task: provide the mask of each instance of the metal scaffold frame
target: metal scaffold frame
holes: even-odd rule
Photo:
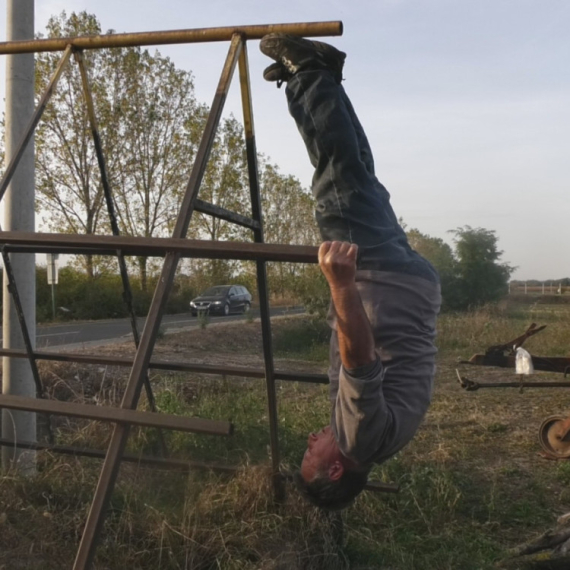
[[[232,425],[228,422],[158,414],[148,374],[149,368],[217,374],[228,374],[254,378],[265,378],[267,394],[273,490],[277,499],[283,498],[284,488],[280,465],[276,389],[276,380],[328,383],[326,375],[293,373],[274,370],[266,266],[267,261],[317,263],[317,247],[265,244],[257,164],[257,156],[247,50],[247,41],[260,39],[266,34],[274,32],[313,37],[342,35],[342,22],[327,22],[227,27],[8,42],[0,43],[0,54],[17,54],[34,52],[63,51],[63,55],[0,182],[0,201],[4,195],[26,147],[34,132],[65,68],[73,55],[80,71],[87,110],[113,235],[72,235],[0,231],[0,251],[25,342],[26,350],[0,349],[0,356],[29,359],[36,384],[37,399],[5,395],[0,396],[0,408],[95,419],[115,423],[107,452],[48,444],[0,440],[0,444],[32,449],[49,449],[63,453],[105,458],[74,564],[75,570],[91,568],[97,543],[121,461],[132,461],[184,470],[195,468],[234,470],[230,466],[169,459],[165,457],[136,457],[125,452],[130,426],[139,425],[226,436],[232,434]],[[219,41],[230,42],[229,48],[172,236],[168,238],[137,238],[120,236],[86,68],[82,56],[84,50],[93,49]],[[123,296],[128,307],[136,351],[134,359],[35,351],[31,343],[10,264],[12,253],[49,253],[113,255],[117,257],[123,286]],[[152,356],[162,317],[180,259],[185,257],[255,260],[262,332],[264,369],[156,361]],[[239,70],[252,214],[248,218],[197,199],[199,190],[236,66]],[[44,399],[44,390],[36,365],[37,359],[131,367],[124,395],[119,408],[67,403]],[[125,259],[127,255],[163,256],[164,261],[142,334],[138,332]],[[194,210],[250,228],[254,242],[219,242],[185,239]],[[135,411],[144,385],[151,412]],[[392,484],[369,484],[370,489],[391,492],[398,490]],[[167,452],[163,437],[159,437],[164,456]]]

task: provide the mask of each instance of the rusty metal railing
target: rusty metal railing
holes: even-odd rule
[[[235,34],[241,36],[245,41],[259,39],[270,33],[282,33],[294,35],[315,37],[324,36],[335,36],[342,35],[344,25],[339,21],[236,26],[195,29],[115,34],[62,38],[52,38],[22,41],[0,42],[0,54],[13,54],[64,51],[68,45],[81,50],[92,49],[158,45],[231,41]]]
[[[275,370],[272,351],[266,268],[267,261],[317,263],[316,247],[265,244],[257,164],[257,155],[247,51],[247,42],[273,32],[314,37],[342,35],[342,22],[326,22],[244,26],[46,39],[0,43],[0,54],[60,51],[64,53],[44,94],[0,183],[0,200],[3,195],[64,69],[73,53],[80,70],[88,113],[113,235],[109,236],[47,234],[0,231],[0,245],[3,255],[21,252],[36,253],[97,254],[117,256],[137,351],[133,359],[33,351],[29,345],[25,351],[2,349],[0,355],[16,358],[28,358],[30,362],[42,359],[97,364],[108,363],[132,368],[119,409],[0,395],[0,407],[76,416],[113,422],[115,426],[107,452],[72,448],[52,444],[0,441],[0,445],[19,445],[33,449],[42,449],[103,458],[103,465],[74,565],[77,570],[91,568],[97,543],[121,460],[132,461],[174,468],[218,468],[230,471],[232,467],[160,458],[138,457],[124,453],[131,425],[149,425],[162,429],[178,429],[229,436],[232,428],[228,422],[177,417],[136,410],[141,391],[145,387],[151,408],[155,409],[148,373],[149,368],[191,371],[208,374],[226,374],[244,377],[266,378],[273,488],[277,499],[283,496],[283,478],[280,472],[276,380],[326,383],[326,375],[300,373]],[[107,176],[102,142],[99,134],[86,70],[81,51],[93,49],[219,41],[230,43],[228,52],[173,233],[172,238],[136,238],[119,235],[110,185]],[[171,290],[179,260],[185,257],[219,259],[255,260],[263,339],[264,369],[185,363],[161,362],[151,358],[168,295]],[[199,200],[197,196],[236,66],[239,72],[252,211],[250,218]],[[127,255],[163,256],[164,262],[142,335],[138,335],[125,259]],[[197,210],[252,229],[254,242],[214,242],[185,239],[192,214]],[[395,492],[395,485],[377,483],[368,485],[368,489]]]

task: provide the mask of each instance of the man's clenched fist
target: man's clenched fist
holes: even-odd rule
[[[331,289],[337,289],[352,285],[355,281],[356,271],[356,262],[358,249],[358,245],[345,242],[336,241],[328,242],[322,243],[319,249],[318,256],[320,267],[328,282]]]

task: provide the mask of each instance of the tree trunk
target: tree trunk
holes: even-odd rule
[[[142,291],[146,292],[148,284],[147,277],[147,258],[143,256],[137,257],[139,268],[140,286]]]
[[[86,255],[84,256],[85,260],[85,267],[87,275],[90,281],[94,279],[94,271],[93,256],[91,255]]]

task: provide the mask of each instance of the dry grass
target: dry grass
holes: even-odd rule
[[[503,306],[465,315],[444,315],[440,318],[438,375],[433,404],[414,441],[400,455],[375,469],[374,477],[401,484],[399,495],[363,494],[343,516],[343,533],[338,521],[302,504],[292,488],[283,504],[275,504],[269,487],[265,390],[261,381],[176,374],[152,375],[161,410],[215,418],[232,418],[237,434],[229,440],[178,434],[168,436],[174,456],[227,461],[243,465],[235,478],[197,472],[190,475],[154,471],[127,464],[122,467],[98,552],[97,569],[305,569],[476,570],[493,568],[512,546],[551,525],[557,515],[570,510],[570,463],[548,462],[538,456],[537,429],[545,415],[568,412],[566,390],[481,390],[472,394],[460,390],[455,377],[456,361],[521,334],[532,320],[549,327],[525,344],[532,353],[543,355],[569,355],[570,337],[567,307]],[[71,567],[100,467],[100,461],[64,458],[41,453],[38,476],[30,480],[8,474],[0,480],[0,569],[26,568],[48,570]],[[256,324],[213,327],[162,339],[157,348],[159,357],[250,365],[260,365],[260,333]],[[281,448],[285,464],[294,466],[300,458],[307,432],[328,421],[326,387],[282,383],[278,386]],[[52,394],[61,399],[107,403],[119,399],[127,372],[120,369],[51,364],[42,371]],[[57,434],[61,442],[104,447],[110,431],[97,423],[57,420]],[[315,346],[303,356],[322,359],[294,363],[286,350],[276,366],[284,369],[325,370],[324,352]],[[307,332],[301,318],[277,325],[278,345]],[[466,373],[475,379],[514,379],[513,371],[471,367]],[[129,444],[135,449],[149,453],[155,442],[153,431],[135,430]],[[108,351],[125,353],[125,347],[110,347]],[[542,373],[538,377],[562,378]]]

